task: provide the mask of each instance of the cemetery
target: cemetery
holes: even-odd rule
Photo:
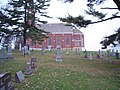
[[[23,55],[22,51],[17,50],[13,50],[12,53],[12,57],[14,57],[14,60],[8,59],[3,62],[0,62],[0,90],[41,90],[45,89],[50,90],[96,90],[119,90],[120,88],[120,59],[118,59],[118,57],[112,55],[112,52],[109,52],[109,56],[107,52],[108,51],[100,53],[99,51],[91,51],[91,52],[86,50],[85,52],[80,50],[80,54],[78,54],[74,53],[77,51],[73,51],[71,50],[66,56],[66,50],[60,50],[60,49],[59,45],[56,50],[51,50],[51,52],[47,51],[46,55],[41,54],[39,50],[32,50],[30,54],[26,54],[26,56]],[[97,57],[97,55],[102,55],[102,58]],[[8,74],[5,76],[3,75]],[[4,55],[7,56],[7,54]],[[3,88],[8,88],[6,89]]]
[[[116,18],[120,18],[120,0],[77,0],[55,0],[58,2],[54,2],[50,0],[0,0],[0,90],[120,90],[120,50],[119,52],[120,44],[120,33],[119,20]],[[106,23],[98,24],[94,26],[93,24],[100,23],[105,21]],[[106,22],[106,21],[117,19],[112,22]],[[98,43],[102,45],[102,47],[98,46]],[[108,31],[109,32],[114,34],[109,35]],[[111,31],[114,29],[115,34]],[[107,5],[103,3],[107,1]],[[116,10],[113,13],[112,10]],[[100,50],[96,51],[99,48]],[[99,6],[103,4],[103,6]],[[54,7],[50,7],[53,5]],[[85,28],[87,31],[86,33]]]

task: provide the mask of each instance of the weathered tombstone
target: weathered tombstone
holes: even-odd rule
[[[22,83],[24,80],[25,79],[23,74],[22,71],[18,71],[15,75],[15,82],[18,83]]]
[[[57,47],[57,52],[56,61],[58,62],[62,62],[62,57],[61,55],[62,51],[61,53],[61,48],[59,44]]]
[[[28,46],[24,46],[23,49],[23,54],[30,54],[30,49],[29,51]]]
[[[94,59],[92,58],[92,54],[90,52],[89,56],[89,60],[90,60]]]
[[[36,62],[36,58],[33,56],[31,59],[31,61]]]
[[[31,65],[31,69],[35,69],[36,67],[36,63],[35,65],[36,59],[35,58],[31,58],[30,65]]]
[[[102,60],[102,53],[99,49],[99,54],[98,58],[101,58]]]
[[[77,50],[78,55],[80,55],[80,49]]]
[[[23,50],[22,49],[22,44],[20,42],[19,47],[19,51]]]
[[[107,51],[107,57],[111,56],[110,55],[110,51],[108,49]]]
[[[44,48],[42,46],[41,51],[41,55],[44,55]]]
[[[66,55],[68,55],[68,50],[66,50]]]
[[[32,73],[32,71],[30,63],[28,61],[26,68],[26,70],[24,74],[27,75],[31,75]]]
[[[5,48],[4,47],[1,49],[0,60],[3,62],[7,59],[5,51]]]
[[[117,49],[116,52],[116,59],[119,59],[119,53]]]
[[[115,56],[115,52],[113,48],[112,50],[112,56],[114,57]]]
[[[48,51],[51,51],[52,47],[53,46],[48,46]]]
[[[77,55],[77,47],[75,50],[75,54]]]
[[[87,54],[88,54],[86,50],[84,52],[84,57],[87,58]]]
[[[0,90],[14,90],[14,86],[11,79],[11,73],[5,72],[7,73],[4,73],[0,74]]]
[[[13,60],[12,52],[12,48],[11,45],[8,45],[8,50],[7,57],[8,59],[12,59]]]

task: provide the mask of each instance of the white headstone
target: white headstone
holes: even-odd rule
[[[57,48],[57,52],[56,61],[58,62],[62,62],[62,58],[61,53],[62,53],[60,45],[58,45]]]
[[[92,54],[90,52],[89,56],[89,60],[90,60],[94,59],[92,58]]]

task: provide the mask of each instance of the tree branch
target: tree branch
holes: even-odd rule
[[[105,19],[98,21],[89,23],[92,24],[99,23],[105,21],[117,18],[120,18],[120,16],[115,16]]]
[[[107,7],[103,8],[100,9],[119,9],[117,8],[112,8]]]

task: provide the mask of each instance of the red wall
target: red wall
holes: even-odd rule
[[[52,40],[52,47],[55,48],[56,48],[57,44],[57,38],[59,35],[61,39],[60,40],[60,44],[61,48],[67,48],[80,47],[84,47],[84,35],[82,34],[73,34],[75,35],[71,34],[48,34],[49,38],[50,36]],[[30,41],[31,43],[30,39],[27,39],[28,45],[29,43],[30,47],[35,48],[39,48],[42,46],[39,44],[37,44],[33,46],[30,45],[31,44]],[[48,38],[44,38],[46,39],[42,42],[42,44],[44,48],[48,48]],[[69,38],[70,42],[70,45],[66,45],[66,36],[67,36],[71,37]],[[76,46],[75,42],[76,43],[77,43],[81,41],[82,41],[83,38],[83,45],[81,42],[80,46]],[[74,40],[73,41],[73,39],[74,39]],[[75,40],[77,41],[74,41]]]

